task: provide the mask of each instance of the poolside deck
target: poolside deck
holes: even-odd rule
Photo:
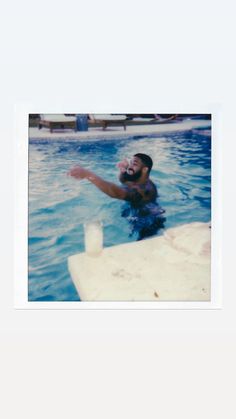
[[[209,224],[197,222],[167,230],[164,235],[137,242],[124,244],[105,248],[99,256],[95,257],[82,253],[69,257],[68,264],[71,276],[82,301],[204,301],[209,301],[211,292],[211,273],[210,269],[211,255],[211,232]]]
[[[29,128],[29,138],[37,140],[39,139],[64,140],[80,140],[87,139],[85,140],[104,139],[127,138],[131,137],[135,135],[155,135],[163,133],[172,132],[188,131],[194,129],[200,128],[204,128],[208,129],[211,125],[211,120],[185,120],[180,122],[176,122],[157,125],[150,124],[144,125],[136,125],[128,126],[125,132],[122,127],[109,127],[104,131],[100,128],[97,127],[91,128],[87,131],[83,132],[78,131],[76,132],[70,129],[56,130],[52,133],[47,129],[43,127],[40,131],[38,128]]]

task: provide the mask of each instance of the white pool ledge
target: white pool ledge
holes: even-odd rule
[[[96,257],[88,256],[85,252],[68,257],[68,266],[72,279],[82,301],[210,301],[210,240],[211,232],[209,223],[193,223],[167,230],[163,236],[135,242],[104,248],[101,254]]]
[[[129,138],[138,135],[156,135],[174,132],[188,131],[193,129],[206,128],[206,130],[211,127],[211,121],[207,120],[183,120],[185,121],[176,122],[169,124],[156,124],[127,126],[126,132],[122,127],[113,127],[109,128],[104,131],[100,128],[91,128],[87,131],[83,131],[73,132],[73,130],[68,130],[64,129],[60,130],[56,130],[52,133],[46,128],[39,129],[37,128],[29,128],[29,138],[32,140],[48,139],[57,141],[60,140],[64,141],[67,140],[84,140],[98,141],[99,139],[104,140],[109,140],[113,139],[115,140],[123,138]]]

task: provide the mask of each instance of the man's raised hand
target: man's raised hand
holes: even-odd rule
[[[117,166],[119,168],[121,173],[125,173],[129,165],[129,163],[128,159],[124,159],[124,160],[118,163]]]

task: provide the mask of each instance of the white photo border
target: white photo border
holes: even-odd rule
[[[91,309],[122,309],[135,310],[144,309],[149,310],[172,309],[218,309],[222,308],[222,208],[221,200],[222,192],[222,185],[221,181],[222,175],[222,147],[220,115],[221,114],[220,105],[216,104],[204,106],[198,106],[190,104],[181,105],[180,109],[169,110],[157,104],[154,114],[157,108],[159,113],[186,113],[211,114],[212,118],[212,132],[211,139],[212,143],[211,166],[211,201],[212,203],[211,212],[211,299],[209,302],[174,301],[144,302],[87,302],[81,301],[61,302],[36,302],[28,301],[28,151],[29,139],[28,130],[29,114],[38,113],[68,113],[68,107],[52,109],[47,106],[41,107],[25,103],[20,103],[15,105],[14,154],[14,190],[15,194],[14,217],[14,307],[17,309]],[[70,113],[91,113],[102,113],[105,109],[84,109],[80,106],[74,111],[70,110]],[[134,113],[136,110],[125,110],[126,113]],[[110,110],[109,113],[118,111]],[[141,112],[145,113],[145,109]]]

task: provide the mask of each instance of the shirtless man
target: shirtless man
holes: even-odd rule
[[[160,223],[160,218],[162,221],[162,225],[164,220],[161,216],[164,212],[157,203],[156,200],[158,195],[156,187],[149,177],[150,172],[153,164],[152,159],[146,154],[139,153],[134,155],[130,162],[126,159],[118,164],[120,170],[119,179],[123,185],[122,187],[103,179],[92,172],[80,166],[73,168],[69,173],[69,175],[77,179],[86,179],[95,185],[99,189],[110,197],[126,201],[130,203],[130,212],[122,215],[126,216],[131,214],[130,220],[132,220],[134,228],[139,227],[139,239],[155,234],[158,228],[163,227]]]

